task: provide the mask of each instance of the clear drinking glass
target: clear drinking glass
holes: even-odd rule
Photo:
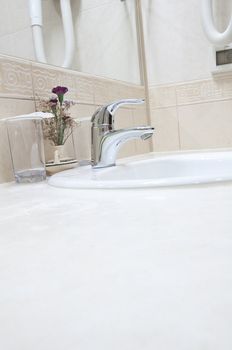
[[[9,118],[6,122],[9,142],[11,155],[14,174],[16,182],[21,183],[30,183],[42,181],[46,179],[46,175],[45,162],[43,138],[42,123],[42,119],[36,118],[15,117],[13,118]]]

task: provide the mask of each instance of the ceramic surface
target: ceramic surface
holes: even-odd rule
[[[232,350],[231,326],[232,322],[232,281],[231,277],[232,263],[232,184],[223,184],[173,188],[107,191],[60,189],[42,184],[30,185],[0,185],[0,332],[0,348],[6,350],[119,350],[210,350]]]
[[[71,188],[100,188],[104,189],[111,188],[134,188],[171,186],[197,184],[219,182],[232,180],[232,151],[216,151],[214,152],[193,152],[168,155],[158,156],[153,153],[138,158],[134,157],[128,158],[119,162],[116,166],[102,169],[92,169],[92,166],[81,167],[68,171],[57,174],[50,178],[49,184],[53,186]]]

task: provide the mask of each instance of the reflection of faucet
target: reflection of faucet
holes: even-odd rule
[[[144,140],[150,138],[153,134],[154,128],[147,126],[131,128],[128,129],[114,130],[114,115],[116,111],[120,106],[128,104],[140,104],[144,103],[144,99],[127,99],[125,100],[120,100],[100,108],[95,112],[92,118],[92,130],[91,128],[92,136],[92,164],[93,168],[101,168],[113,166],[115,165],[116,157],[119,149],[123,143],[134,138],[140,138]]]

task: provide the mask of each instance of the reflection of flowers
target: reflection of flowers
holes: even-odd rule
[[[71,101],[64,100],[64,96],[68,89],[67,87],[58,86],[54,88],[53,87],[52,92],[58,96],[54,97],[48,100],[44,100],[40,101],[40,109],[44,112],[48,112],[53,114],[55,118],[44,119],[44,137],[50,140],[55,146],[64,145],[67,140],[71,135],[76,124],[74,120],[73,120],[68,112],[70,107],[75,104]]]

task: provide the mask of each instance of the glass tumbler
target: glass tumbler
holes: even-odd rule
[[[42,118],[36,118],[14,117],[6,120],[7,130],[10,148],[12,162],[15,179],[17,183],[32,183],[42,181],[46,179],[45,159],[44,150],[43,136],[42,125]]]

